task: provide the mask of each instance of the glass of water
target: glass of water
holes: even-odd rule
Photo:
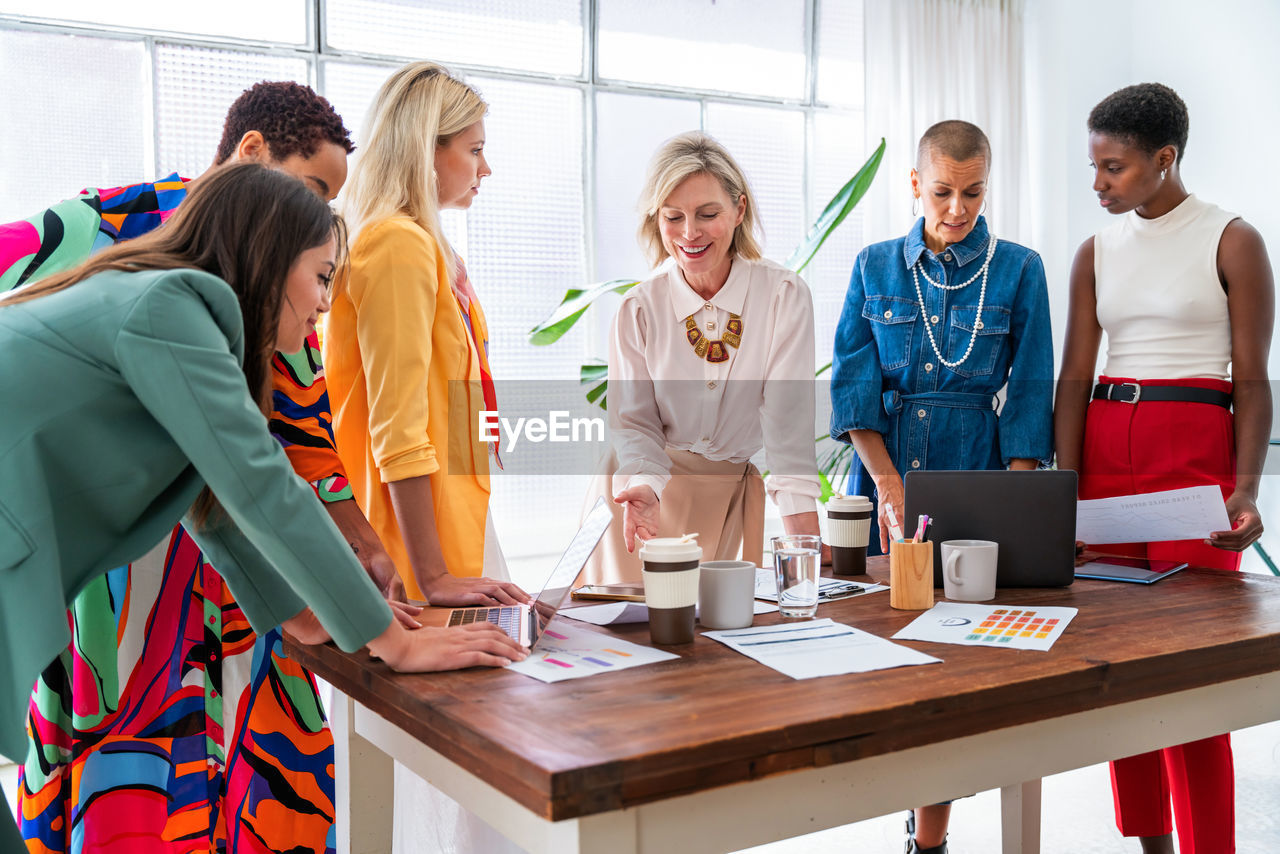
[[[821,539],[816,535],[786,535],[772,538],[772,545],[777,583],[779,612],[783,617],[808,619],[815,616],[819,595],[819,578]]]

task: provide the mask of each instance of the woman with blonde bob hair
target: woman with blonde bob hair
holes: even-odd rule
[[[485,318],[461,259],[456,257],[440,226],[440,209],[468,209],[490,169],[484,155],[484,116],[489,108],[477,92],[437,63],[415,62],[396,70],[381,86],[371,106],[367,137],[348,183],[342,208],[353,233],[349,266],[337,281],[323,349],[338,447],[358,502],[386,546],[410,596],[438,605],[501,605],[528,601],[530,597],[509,581],[489,515],[489,447],[478,434],[478,413],[498,409],[487,357],[488,335]],[[506,841],[435,789],[397,765],[395,842],[398,850],[505,851]]]
[[[811,294],[799,275],[761,256],[755,201],[743,171],[719,142],[697,131],[677,135],[661,146],[650,163],[641,200],[640,243],[658,270],[627,294],[615,318],[610,343],[609,378],[612,452],[588,502],[603,494],[611,498],[623,524],[613,526],[587,568],[590,583],[638,582],[641,575],[635,540],[697,532],[704,559],[762,560],[765,490],[777,503],[788,533],[819,534],[816,500],[820,494],[811,429],[814,410],[814,331]],[[763,448],[770,473],[767,485],[749,459]]]

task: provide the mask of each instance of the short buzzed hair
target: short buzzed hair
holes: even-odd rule
[[[918,145],[916,166],[918,171],[937,153],[958,162],[963,162],[978,157],[983,158],[989,171],[991,164],[991,150],[989,141],[985,133],[974,124],[961,120],[945,120],[932,125],[922,136]]]
[[[1143,83],[1125,87],[1104,98],[1091,112],[1088,118],[1088,129],[1092,132],[1112,137],[1152,155],[1166,145],[1173,145],[1177,150],[1176,162],[1180,163],[1186,148],[1189,130],[1189,115],[1185,102],[1170,87],[1157,83]]]
[[[272,159],[281,161],[297,153],[306,159],[315,154],[321,143],[327,142],[340,146],[349,154],[355,149],[348,131],[328,100],[307,86],[291,81],[262,81],[248,88],[231,105],[225,119],[222,137],[215,158],[215,165],[227,162],[245,133],[255,130],[262,134]]]

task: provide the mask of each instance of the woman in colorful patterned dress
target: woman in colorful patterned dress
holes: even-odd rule
[[[140,560],[89,583],[70,608],[73,643],[42,675],[33,692],[28,719],[29,743],[19,787],[19,827],[35,851],[80,852],[110,846],[125,832],[133,845],[152,844],[155,851],[329,850],[334,794],[332,742],[311,674],[283,654],[279,628],[258,637],[250,628],[223,581],[181,526]],[[97,250],[147,233],[166,221],[187,195],[188,183],[175,174],[155,182],[84,192],[25,221],[0,226],[0,289],[7,290],[75,266]],[[273,358],[273,406],[270,425],[298,474],[310,482],[375,582],[392,598],[403,598],[392,564],[355,504],[333,445],[327,396],[314,332],[301,352]],[[346,154],[353,148],[345,128],[326,100],[295,82],[258,83],[241,95],[229,110],[215,163],[255,159],[291,173],[327,200],[336,195],[346,178]]]
[[[0,373],[0,398],[10,405],[0,429],[0,750],[14,756],[23,750],[28,687],[72,639],[64,613],[78,591],[147,548],[179,519],[224,575],[247,621],[259,633],[311,616],[324,628],[308,633],[314,642],[330,637],[348,653],[365,647],[397,672],[414,672],[510,663],[526,654],[495,626],[406,630],[268,430],[271,350],[297,351],[326,309],[338,242],[333,213],[305,185],[280,171],[249,161],[227,166],[202,179],[167,227],[108,249],[73,269],[43,279],[0,299],[0,364],[22,368]],[[168,798],[185,794],[173,781],[185,764],[208,765],[191,744],[170,692],[183,690],[158,674],[145,686],[135,684],[128,715],[158,713],[145,736],[133,737],[128,721],[78,745],[73,774],[95,816],[70,824],[71,845],[78,851],[213,850],[200,810],[172,815]],[[263,851],[277,842],[249,835],[261,829],[273,836],[310,793],[280,787],[258,801],[260,822],[245,830],[244,848]],[[157,613],[141,657],[143,670],[155,662],[147,647],[167,648],[190,624]],[[264,731],[269,759],[288,764],[295,745]],[[14,823],[0,820],[0,851],[23,847]],[[269,766],[262,767],[266,787],[277,782]]]

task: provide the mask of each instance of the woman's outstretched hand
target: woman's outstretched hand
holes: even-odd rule
[[[370,651],[398,672],[422,672],[458,669],[477,666],[500,667],[527,657],[528,651],[496,626],[487,622],[447,628],[429,627],[408,632],[394,619],[386,631],[369,643]]]
[[[623,521],[623,541],[629,553],[635,550],[635,538],[646,540],[658,536],[660,501],[651,487],[642,485],[625,489],[614,497],[615,502],[624,506]]]

